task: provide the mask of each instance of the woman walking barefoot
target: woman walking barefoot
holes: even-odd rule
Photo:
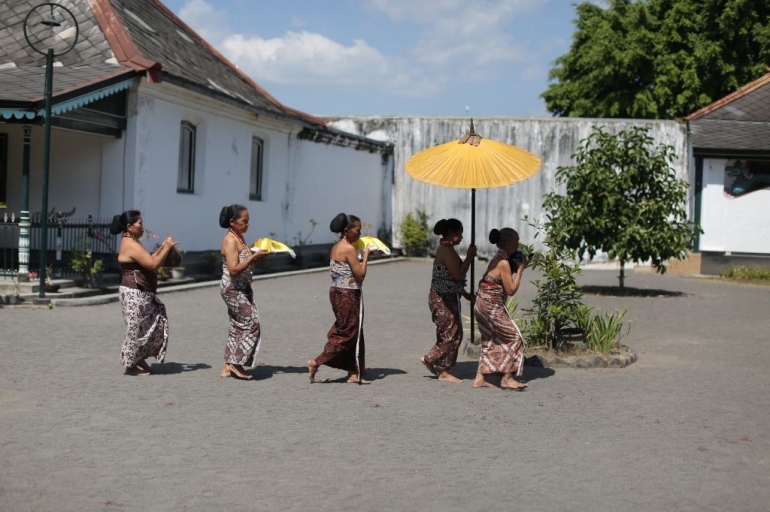
[[[119,288],[119,298],[123,315],[127,328],[120,354],[120,363],[126,367],[125,374],[147,376],[152,372],[145,358],[155,357],[161,364],[164,360],[168,341],[168,319],[164,305],[157,297],[157,270],[163,263],[170,250],[177,244],[169,235],[158,250],[151,255],[138,240],[145,234],[141,212],[134,210],[129,210],[113,217],[110,232],[115,235],[122,233],[118,257],[118,261],[121,272],[121,280]]]
[[[260,325],[257,307],[254,303],[252,285],[252,265],[258,260],[269,255],[266,251],[251,252],[242,235],[248,231],[250,218],[245,206],[235,204],[222,208],[219,219],[220,226],[229,230],[221,243],[221,254],[223,261],[223,272],[220,288],[220,293],[228,309],[229,325],[228,338],[224,353],[224,363],[220,377],[235,377],[248,380],[253,377],[244,370],[243,365],[252,367],[256,366],[256,356],[260,348],[261,336]]]
[[[498,246],[498,252],[490,262],[486,271],[479,284],[474,311],[482,339],[482,350],[473,387],[490,387],[484,376],[488,374],[502,374],[501,388],[523,391],[528,386],[517,381],[512,375],[521,376],[524,364],[524,344],[518,329],[508,314],[505,305],[507,297],[515,294],[520,285],[523,272],[528,262],[524,261],[517,264],[516,272],[513,276],[509,257],[519,249],[519,234],[510,227],[501,230],[493,229],[489,235],[489,241]]]
[[[461,259],[454,248],[463,240],[463,224],[457,219],[441,219],[434,227],[434,233],[442,237],[434,259],[429,297],[429,307],[433,321],[436,325],[436,342],[432,349],[419,360],[434,374],[438,374],[438,380],[457,384],[463,381],[450,373],[456,363],[460,345],[462,341],[461,296],[472,302],[472,297],[464,288],[466,274],[476,255],[476,247],[470,244],[465,260]]]
[[[329,293],[330,300],[336,321],[327,334],[328,340],[321,354],[308,362],[309,375],[311,383],[315,382],[315,376],[321,364],[347,371],[346,383],[370,384],[370,381],[364,380],[365,372],[365,353],[364,336],[362,327],[364,314],[362,294],[362,285],[366,275],[370,249],[366,248],[360,263],[353,245],[360,237],[361,223],[357,216],[340,213],[330,223],[331,232],[340,234],[340,240],[332,247],[330,259],[330,271],[332,282]]]

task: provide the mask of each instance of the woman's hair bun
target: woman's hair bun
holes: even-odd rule
[[[348,225],[348,216],[344,213],[340,213],[334,217],[330,223],[330,228],[331,232],[336,233],[342,233]]]
[[[445,231],[447,222],[446,219],[440,219],[435,225],[433,230],[434,234],[439,235],[443,235]]]
[[[501,232],[497,229],[492,229],[489,234],[488,238],[490,243],[494,244],[498,244],[497,243],[500,239]]]
[[[114,215],[110,227],[110,234],[116,235],[125,231],[125,227],[121,224],[121,215]]]
[[[230,206],[226,206],[222,208],[219,217],[219,223],[220,227],[225,228],[229,228],[229,222],[231,217]]]

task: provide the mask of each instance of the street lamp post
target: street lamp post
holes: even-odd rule
[[[69,9],[57,3],[47,2],[33,7],[28,13],[24,21],[24,35],[27,42],[34,51],[46,56],[46,67],[44,97],[45,104],[44,109],[44,134],[42,192],[42,208],[40,254],[39,263],[39,298],[45,299],[45,291],[48,241],[48,189],[50,154],[51,124],[51,111],[53,80],[53,59],[70,52],[78,40],[79,28],[75,17]],[[71,18],[75,31],[72,41],[62,51],[56,52],[52,46],[43,51],[30,41],[28,28],[30,17],[39,11],[44,11],[47,6],[50,10],[48,15],[40,14],[42,19],[38,24],[52,29],[61,26],[54,13],[54,9],[61,9]]]

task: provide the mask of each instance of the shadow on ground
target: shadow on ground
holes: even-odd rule
[[[590,295],[612,296],[619,297],[684,297],[690,294],[678,291],[655,289],[643,289],[628,287],[621,289],[616,286],[587,285],[581,287],[583,293]]]
[[[255,369],[247,370],[257,381],[271,378],[276,374],[286,374],[290,373],[297,374],[309,374],[309,369],[305,366],[282,366],[260,365]],[[407,372],[403,370],[394,368],[366,368],[366,380],[380,380],[391,375],[406,374]],[[329,379],[318,378],[318,383],[343,383],[346,379],[344,376],[339,378]]]
[[[153,374],[166,375],[178,374],[197,370],[210,369],[211,365],[200,363],[186,363],[168,362],[170,363],[157,364],[151,365],[151,371]]]
[[[452,374],[459,378],[472,380],[475,378],[478,366],[478,361],[465,361],[457,363]],[[547,378],[555,374],[554,370],[550,368],[535,367],[525,366],[523,376],[517,379],[523,382],[527,382],[538,379]],[[502,376],[494,376],[490,375],[486,377],[489,382],[498,385]]]

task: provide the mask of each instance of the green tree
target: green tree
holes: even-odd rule
[[[621,266],[619,281],[620,289],[624,287],[623,265],[627,262],[642,262],[650,260],[657,272],[665,273],[665,261],[672,258],[683,259],[701,228],[687,219],[685,204],[689,185],[686,181],[678,179],[670,164],[675,158],[673,147],[666,145],[655,146],[647,128],[637,126],[612,135],[597,127],[588,138],[582,140],[573,158],[577,165],[557,168],[556,183],[567,187],[565,196],[552,192],[546,195],[543,206],[546,213],[545,229],[550,245],[558,250],[573,251],[582,258],[586,251],[591,259],[601,250],[611,258],[618,259]]]
[[[558,116],[614,118],[645,118],[668,119],[684,116],[730,93],[767,72],[770,61],[770,2],[763,0],[609,0],[606,9],[585,1],[577,6],[576,29],[569,52],[556,59],[550,74],[551,83],[543,95],[548,111]]]

